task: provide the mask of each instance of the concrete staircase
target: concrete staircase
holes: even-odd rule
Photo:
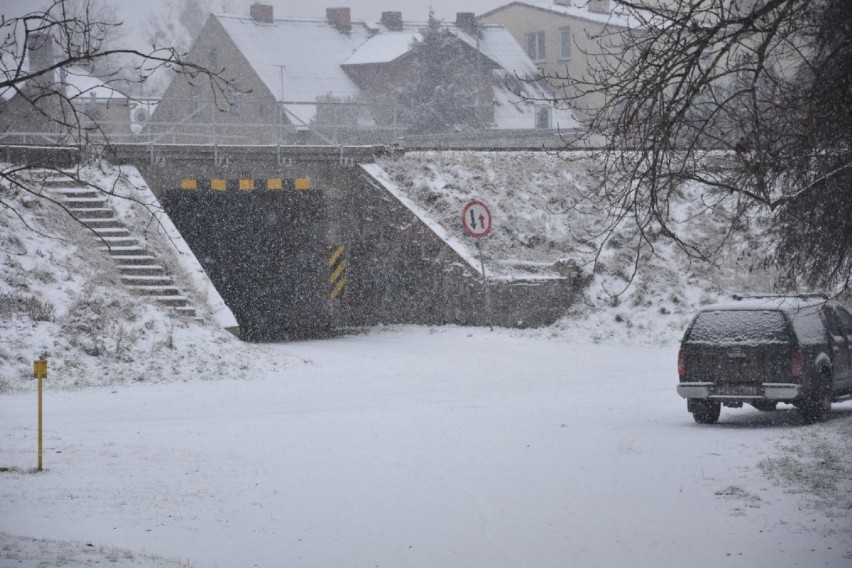
[[[110,206],[104,194],[76,180],[53,173],[40,181],[44,188],[66,207],[73,217],[86,227],[99,249],[107,253],[116,264],[123,284],[135,294],[146,297],[182,315],[195,318],[198,313],[187,296],[175,283],[164,267],[131,234]]]

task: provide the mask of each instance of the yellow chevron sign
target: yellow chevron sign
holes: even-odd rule
[[[343,293],[344,300],[346,296],[345,290],[348,283],[347,272],[348,264],[345,254],[346,248],[344,244],[340,244],[334,251],[328,261],[328,266],[332,271],[329,280],[331,291],[329,297],[330,300],[335,300]]]

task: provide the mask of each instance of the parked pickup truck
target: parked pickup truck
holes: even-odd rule
[[[806,422],[813,423],[828,419],[832,402],[852,399],[852,315],[840,304],[822,295],[734,297],[734,301],[704,307],[694,318],[684,334],[678,356],[678,394],[687,400],[687,409],[698,423],[712,424],[718,421],[722,406],[738,408],[747,403],[762,411],[773,411],[779,402],[795,405]]]

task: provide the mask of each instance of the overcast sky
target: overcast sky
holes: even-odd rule
[[[353,19],[378,20],[382,11],[401,11],[405,20],[424,21],[428,18],[430,6],[434,9],[436,16],[445,21],[454,21],[456,12],[464,11],[479,14],[510,2],[511,0],[411,0],[330,0],[323,2],[312,0],[266,0],[265,3],[274,5],[275,17],[324,17],[326,7],[351,7]],[[143,23],[148,20],[152,11],[161,10],[170,0],[103,0],[117,9],[119,19],[125,22],[127,34],[135,39],[142,39],[141,31]],[[0,11],[7,19],[22,15],[51,4],[50,0],[0,0]],[[254,3],[250,0],[227,0],[232,5],[240,7],[234,12],[248,14],[248,5]],[[214,5],[220,5],[222,0],[215,0]]]

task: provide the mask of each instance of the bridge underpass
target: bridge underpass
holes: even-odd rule
[[[244,340],[273,341],[326,335],[342,328],[395,323],[487,325],[484,295],[478,271],[401,202],[366,173],[359,164],[372,162],[386,150],[381,147],[308,147],[116,146],[109,148],[112,162],[135,165],[156,195],[238,321]],[[555,320],[569,303],[571,282],[500,283],[492,286],[496,325],[542,325]]]
[[[339,252],[335,264],[329,261],[342,245],[345,252],[345,227],[331,214],[341,191],[334,191],[354,168],[354,161],[341,159],[340,148],[179,146],[156,147],[122,146],[110,148],[113,161],[136,166],[195,255],[239,323],[241,338],[251,341],[269,341],[324,336],[349,323],[345,303],[349,297],[347,256]],[[372,159],[373,149],[360,149],[359,159]]]
[[[240,324],[240,336],[247,340],[259,341],[326,335],[332,327],[326,286],[328,275],[325,269],[327,223],[323,192],[311,190],[226,189],[218,190],[199,185],[195,190],[182,189],[166,191],[161,198],[162,204]]]

